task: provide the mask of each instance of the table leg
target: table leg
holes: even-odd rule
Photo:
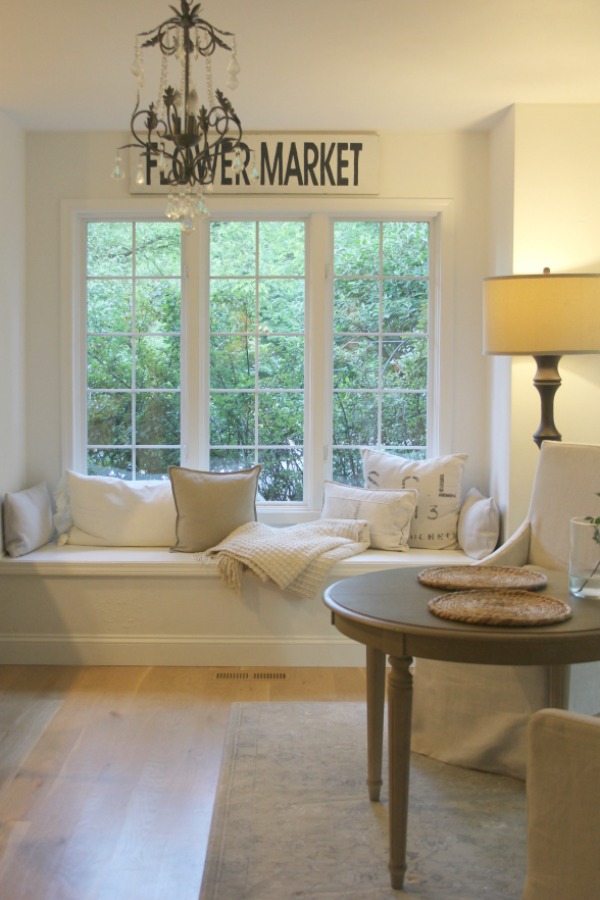
[[[389,805],[390,849],[389,866],[392,888],[400,890],[403,886],[406,864],[407,820],[408,816],[412,698],[412,674],[410,670],[412,657],[392,658],[390,660],[391,668],[388,678],[389,777]]]
[[[549,666],[549,706],[561,709],[568,709],[570,681],[570,675],[571,669],[570,665],[558,664]]]
[[[383,728],[384,720],[385,680],[385,654],[380,650],[367,646],[366,651],[367,695],[367,735],[368,757],[368,777],[367,781],[370,801],[379,801],[382,782]]]

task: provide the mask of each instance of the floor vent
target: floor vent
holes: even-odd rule
[[[216,680],[249,680],[249,674],[245,672],[219,672],[215,674]]]
[[[289,673],[281,672],[256,672],[251,674],[247,672],[241,672],[236,671],[232,672],[217,672],[214,676],[216,680],[220,680],[247,681],[251,679],[258,681],[276,681],[287,680]]]
[[[256,680],[287,680],[287,673],[278,673],[266,672],[264,673],[254,673],[253,677],[255,681]]]

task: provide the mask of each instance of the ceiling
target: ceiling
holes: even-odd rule
[[[479,129],[489,127],[501,111],[515,103],[600,103],[600,0],[203,0],[202,13],[214,25],[236,33],[241,72],[239,89],[228,94],[247,131],[381,131]],[[168,0],[0,0],[0,108],[26,130],[127,130],[135,98],[135,82],[130,72],[135,33],[152,29],[170,15]],[[146,70],[151,75],[157,50],[146,51]],[[217,67],[215,56],[215,83],[226,89]],[[150,80],[154,91],[158,83],[158,74]]]

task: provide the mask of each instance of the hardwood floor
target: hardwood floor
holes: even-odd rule
[[[232,702],[365,700],[364,669],[223,669],[213,668],[0,666],[0,900],[197,900],[201,879],[228,711]]]

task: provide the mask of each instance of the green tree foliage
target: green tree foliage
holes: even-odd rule
[[[259,490],[261,498],[268,501],[302,500],[303,496],[304,412],[305,227],[302,222],[277,221],[273,222],[213,222],[210,231],[210,266],[211,272],[210,317],[211,338],[210,351],[210,454],[211,468],[221,468],[240,458],[240,450],[247,465],[261,463]]]
[[[417,458],[425,453],[427,421],[429,236],[427,223],[403,222],[336,222],[334,229],[334,322],[333,475],[336,480],[362,485],[360,447],[373,445],[399,450]]]
[[[213,221],[210,226],[210,467],[216,470],[243,469],[260,462],[259,494],[267,501],[300,501],[304,495],[305,242],[305,224],[300,221]],[[181,254],[179,229],[168,222],[89,222],[87,233],[87,320],[88,472],[130,478],[165,478],[168,466],[181,463]],[[334,226],[333,328],[333,478],[349,483],[362,484],[360,447],[381,446],[416,457],[424,456],[426,440],[428,363],[429,233],[427,222],[338,221]]]
[[[168,465],[180,463],[181,423],[181,259],[179,230],[168,222],[90,222],[87,231],[87,301],[88,473],[139,479],[165,478]]]

